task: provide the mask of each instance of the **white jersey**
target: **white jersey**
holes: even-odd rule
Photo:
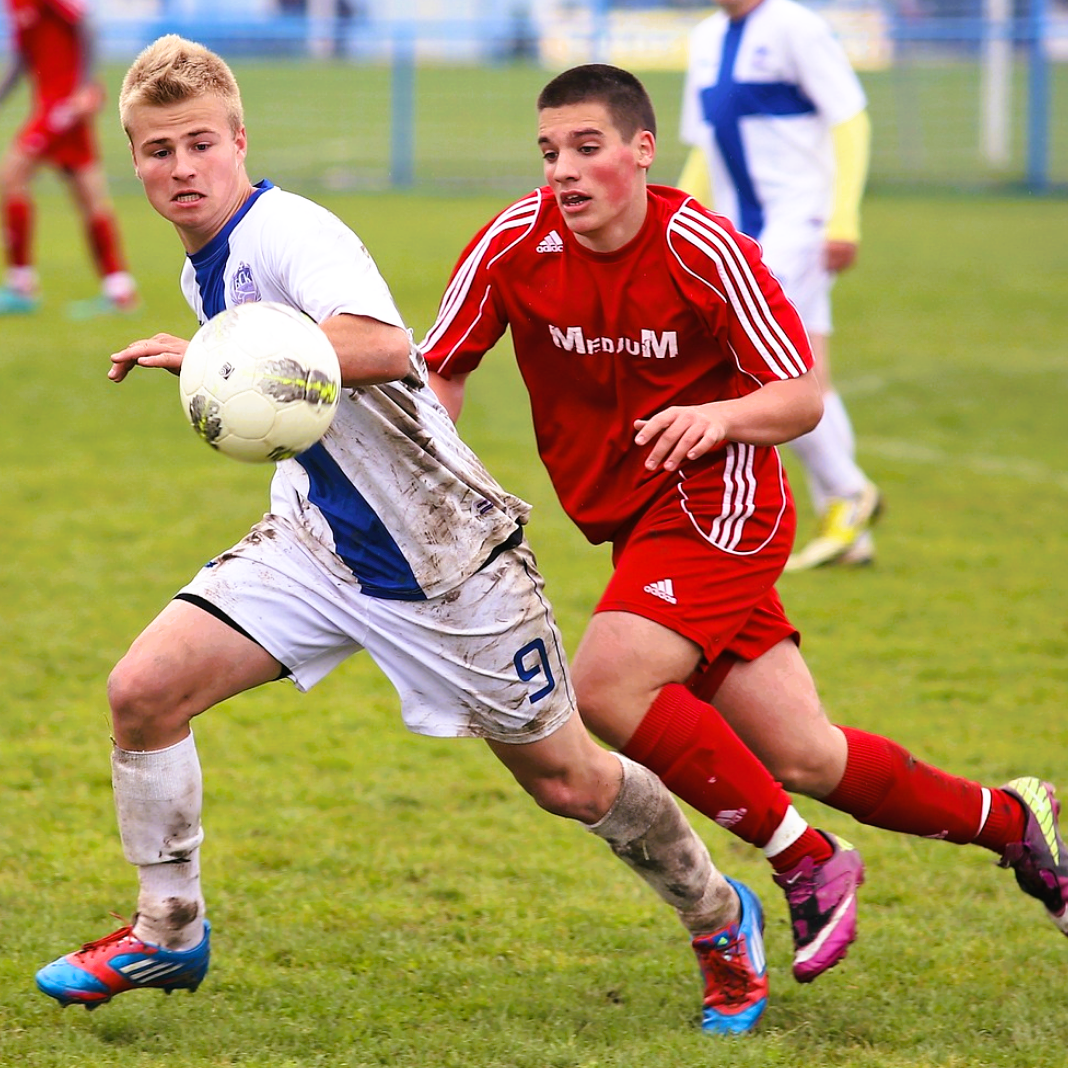
[[[732,22],[722,10],[699,23],[692,32],[681,126],[681,140],[702,150],[708,160],[715,210],[727,216],[744,233],[765,242],[766,230],[780,227],[821,237],[832,207],[835,166],[831,128],[855,116],[867,106],[864,92],[842,48],[824,20],[794,0],[763,0],[744,17]]]
[[[453,589],[483,566],[493,549],[510,538],[529,515],[529,505],[503,490],[459,437],[447,413],[428,386],[425,363],[413,343],[408,374],[403,380],[345,391],[331,427],[321,442],[296,458],[278,463],[271,487],[271,512],[284,516],[302,533],[308,547],[329,570],[343,567],[356,577],[364,594],[395,600],[423,600]],[[181,278],[182,291],[201,323],[228,307],[251,301],[275,301],[294,307],[318,322],[341,312],[360,315],[405,328],[388,288],[360,239],[332,213],[312,202],[262,181],[242,208],[207,246],[188,257]]]

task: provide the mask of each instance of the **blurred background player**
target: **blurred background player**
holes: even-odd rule
[[[859,239],[859,208],[868,169],[870,133],[865,94],[842,48],[825,21],[794,0],[717,0],[721,10],[699,24],[692,33],[682,112],[681,137],[693,147],[678,185],[761,243],[763,257],[800,313],[811,340],[815,371],[823,391],[824,415],[816,428],[789,444],[803,464],[818,522],[817,536],[788,559],[787,572],[832,564],[867,564],[875,557],[870,527],[880,509],[880,494],[856,463],[853,428],[841,398],[831,382],[827,341],[832,328],[830,294],[835,275],[855,263]]]
[[[107,181],[96,143],[92,120],[104,101],[103,87],[93,77],[93,40],[84,0],[5,0],[13,29],[13,65],[0,86],[0,103],[7,99],[24,75],[30,80],[33,109],[0,163],[0,206],[7,271],[4,285],[0,290],[0,314],[32,313],[39,303],[38,280],[32,257],[34,214],[31,186],[38,169],[45,163],[55,168],[64,180],[81,217],[93,261],[102,280],[102,292],[97,298],[72,304],[68,310],[75,317],[135,310],[137,303],[136,287],[123,258],[116,216],[108,194]]]

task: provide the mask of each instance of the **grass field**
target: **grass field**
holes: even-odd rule
[[[1044,1066],[1063,1066],[1062,979],[1068,946],[986,853],[875,832],[805,801],[804,812],[862,847],[869,865],[860,939],[845,964],[810,988],[791,982],[786,909],[758,857],[709,825],[702,828],[720,866],[758,886],[767,904],[773,999],[762,1034],[751,1041],[710,1045],[697,1028],[697,986],[692,959],[674,919],[589,836],[534,809],[478,743],[429,741],[404,734],[391,691],[368,662],[352,661],[305,698],[280,684],[212,711],[197,726],[207,784],[205,875],[216,936],[216,965],[196,997],[131,994],[94,1014],[58,1010],[32,988],[32,972],[52,956],[108,929],[108,910],[130,910],[135,889],[113,829],[103,680],[129,640],[206,557],[236,539],[264,507],[267,471],[226,461],[203,447],[183,423],[172,378],[147,372],[118,387],[105,380],[106,355],[135,335],[192,326],[174,284],[181,259],[171,233],[137,198],[120,201],[130,251],[147,303],[138,320],[68,324],[62,302],[93,290],[67,206],[49,193],[40,212],[46,304],[37,318],[0,320],[0,380],[5,507],[0,656],[5,698],[0,845],[0,1064],[41,1066],[440,1065],[534,1068],[643,1065]],[[1060,205],[1046,201],[873,198],[863,263],[838,289],[837,372],[859,431],[861,457],[890,500],[876,569],[789,576],[781,587],[834,717],[895,736],[921,755],[993,784],[1022,771],[1065,781],[1065,513],[1064,416],[1068,395]],[[585,545],[560,514],[533,454],[525,408],[506,352],[473,381],[463,429],[502,480],[537,504],[531,535],[572,648],[607,571],[605,553]],[[445,276],[462,241],[498,204],[492,198],[327,197],[368,242],[417,334],[428,326]]]
[[[227,461],[204,448],[184,424],[171,376],[144,372],[118,387],[106,380],[107,355],[136,335],[193,329],[175,284],[182,257],[172,233],[135,195],[119,197],[127,245],[146,300],[138,319],[70,323],[62,306],[95,290],[67,204],[44,182],[38,243],[47,301],[36,318],[0,320],[4,516],[0,579],[0,668],[5,700],[0,766],[0,1065],[66,1068],[389,1066],[480,1068],[660,1068],[827,1065],[854,1068],[1063,1068],[1063,977],[1068,945],[987,853],[873,831],[808,801],[799,805],[817,823],[854,840],[868,861],[859,940],[842,966],[809,988],[792,983],[786,907],[759,857],[705,822],[700,826],[719,865],[758,888],[766,903],[773,1000],[761,1033],[748,1041],[712,1043],[699,1032],[696,967],[677,922],[589,834],[537,811],[478,743],[417,739],[403,732],[392,692],[368,661],[351,661],[306,697],[280,683],[209,712],[196,727],[206,780],[204,869],[217,953],[209,979],[195,996],[132,993],[95,1013],[60,1012],[32,986],[33,971],[52,957],[110,929],[108,913],[132,908],[135,885],[114,833],[104,679],[131,639],[206,557],[232,543],[265,508],[268,471]],[[873,570],[788,576],[780,585],[833,718],[894,736],[921,756],[991,784],[1025,772],[1068,784],[1063,700],[1068,680],[1065,554],[1068,339],[1063,201],[877,195],[868,201],[862,264],[838,286],[835,367],[858,431],[861,458],[890,503]],[[537,505],[530,533],[571,649],[608,572],[605,552],[585,545],[560,513],[537,461],[518,381],[505,349],[472,381],[462,431],[504,483]],[[369,244],[418,337],[428,327],[452,260],[502,198],[331,194],[323,197]]]

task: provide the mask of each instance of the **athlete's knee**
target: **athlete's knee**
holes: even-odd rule
[[[177,687],[169,674],[131,652],[116,665],[108,678],[107,691],[116,742],[124,749],[147,750],[163,747],[177,733],[183,733],[193,713],[189,704],[189,695]]]
[[[29,195],[30,182],[33,171],[23,157],[11,154],[5,157],[0,163],[0,189],[5,197],[19,196],[24,197]]]
[[[803,746],[776,747],[764,753],[762,758],[768,770],[787,792],[800,794],[815,798],[821,798],[832,792],[840,780],[844,771],[844,759],[833,733],[829,732],[825,736],[808,738]]]
[[[28,183],[7,167],[3,165],[0,169],[0,191],[5,199],[17,198],[25,198],[29,192]]]
[[[601,784],[590,781],[589,777],[565,773],[539,776],[524,782],[523,786],[540,807],[551,814],[589,824],[597,822],[610,808],[612,799]]]
[[[576,703],[583,721],[589,730],[603,739],[611,723],[612,693],[614,686],[612,681],[604,676],[597,663],[588,659],[584,661],[576,661],[572,669],[572,681],[575,693]]]
[[[644,680],[630,680],[617,671],[603,670],[597,663],[581,668],[572,675],[578,709],[585,725],[592,733],[613,748],[621,749],[627,742],[655,699],[656,691]]]
[[[598,737],[610,744],[615,744],[615,740],[611,737],[613,703],[607,690],[599,688],[594,684],[588,684],[585,680],[580,684],[576,679],[574,683],[576,703],[581,717],[588,730]]]
[[[571,673],[577,701],[579,705],[594,708],[600,704],[608,688],[614,681],[604,667],[600,657],[576,655],[572,660]]]

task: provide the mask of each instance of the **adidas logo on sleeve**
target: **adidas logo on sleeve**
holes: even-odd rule
[[[563,240],[555,228],[542,238],[536,248],[536,253],[559,253],[563,251],[564,247]]]
[[[644,587],[644,591],[671,604],[677,604],[677,599],[674,591],[672,579],[664,579],[649,584]]]

